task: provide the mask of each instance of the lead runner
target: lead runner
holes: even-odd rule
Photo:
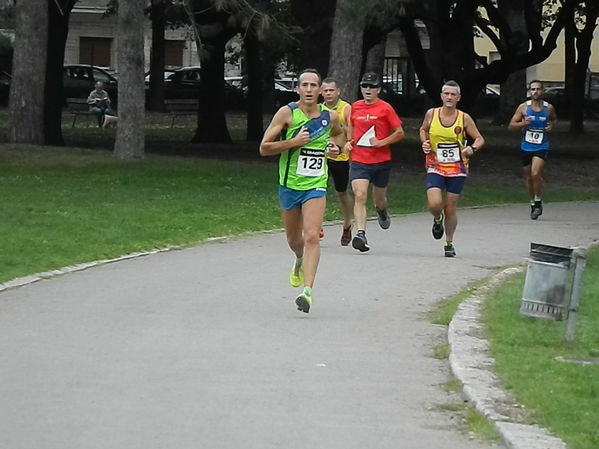
[[[279,198],[284,226],[289,247],[295,255],[295,261],[291,270],[289,281],[294,288],[303,284],[303,291],[295,298],[298,310],[308,313],[313,302],[312,290],[320,257],[320,233],[326,206],[326,194],[328,179],[328,171],[325,158],[327,152],[334,156],[338,155],[341,147],[345,145],[345,135],[340,127],[338,115],[318,103],[322,80],[320,74],[315,69],[305,69],[299,74],[297,90],[300,100],[282,107],[277,111],[265,132],[260,147],[261,156],[280,155],[279,164]]]

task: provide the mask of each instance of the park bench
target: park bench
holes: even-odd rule
[[[171,129],[174,125],[176,117],[192,115],[197,115],[199,103],[199,99],[166,99],[164,102],[165,110],[171,114]]]
[[[88,122],[90,117],[94,119],[94,123],[96,123],[96,116],[89,111],[89,106],[86,99],[82,98],[67,98],[66,100],[67,112],[73,116],[72,127],[75,127],[76,122],[78,117],[83,116],[88,118]]]

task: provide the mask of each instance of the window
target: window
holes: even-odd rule
[[[185,41],[179,40],[166,40],[164,44],[165,44],[165,66],[179,67],[183,66],[183,52],[185,45]]]
[[[79,60],[81,64],[86,64],[98,66],[109,67],[111,66],[111,62],[110,51],[112,42],[112,38],[110,38],[80,37],[80,45]]]

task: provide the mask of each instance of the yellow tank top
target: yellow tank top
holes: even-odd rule
[[[436,173],[442,176],[467,176],[468,168],[468,159],[462,156],[462,151],[465,146],[464,117],[464,113],[458,110],[457,117],[453,124],[446,126],[441,123],[439,115],[440,113],[440,107],[433,110],[433,116],[429,131],[429,137],[431,144],[431,152],[426,155],[425,161],[427,173]]]
[[[337,113],[339,120],[340,126],[344,132],[347,125],[344,112],[346,107],[349,106],[349,103],[343,100],[339,100],[334,107],[329,109]],[[349,153],[342,152],[336,157],[327,156],[329,159],[337,161],[349,161]]]

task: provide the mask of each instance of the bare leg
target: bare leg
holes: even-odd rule
[[[294,253],[297,258],[302,258],[304,253],[304,240],[302,232],[302,211],[299,207],[295,207],[290,210],[282,210],[282,216],[285,230],[288,244],[290,248]]]
[[[544,167],[545,160],[539,157],[532,157],[532,163],[530,167],[530,182],[529,193],[532,189],[532,194],[531,199],[534,199],[536,197],[540,198],[542,194],[543,187],[544,181],[542,175]]]
[[[346,192],[337,192],[337,195],[340,205],[343,216],[343,225],[345,229],[350,226],[352,222],[353,212],[353,208],[354,204],[353,203],[352,198],[347,190]]]
[[[356,179],[352,181],[352,188],[354,195],[354,217],[357,230],[366,230],[366,207],[368,192],[368,188],[370,181],[366,179]]]
[[[529,198],[531,202],[534,200],[534,188],[531,173],[531,165],[523,166],[524,183],[529,195]]]
[[[381,188],[373,185],[373,200],[376,208],[380,210],[388,208],[387,207],[387,196],[386,198],[387,187]]]
[[[445,216],[445,226],[446,238],[447,242],[453,242],[454,234],[458,223],[457,214],[457,205],[460,195],[455,194],[451,193],[446,193],[446,203],[444,208]]]
[[[432,215],[436,217],[440,215],[443,209],[443,199],[442,190],[437,187],[432,187],[427,190],[427,198],[428,210]]]
[[[326,206],[326,197],[309,199],[302,207],[303,224],[304,260],[303,264],[304,270],[304,287],[311,287],[313,286],[320,258],[320,239],[319,235],[322,224]]]

